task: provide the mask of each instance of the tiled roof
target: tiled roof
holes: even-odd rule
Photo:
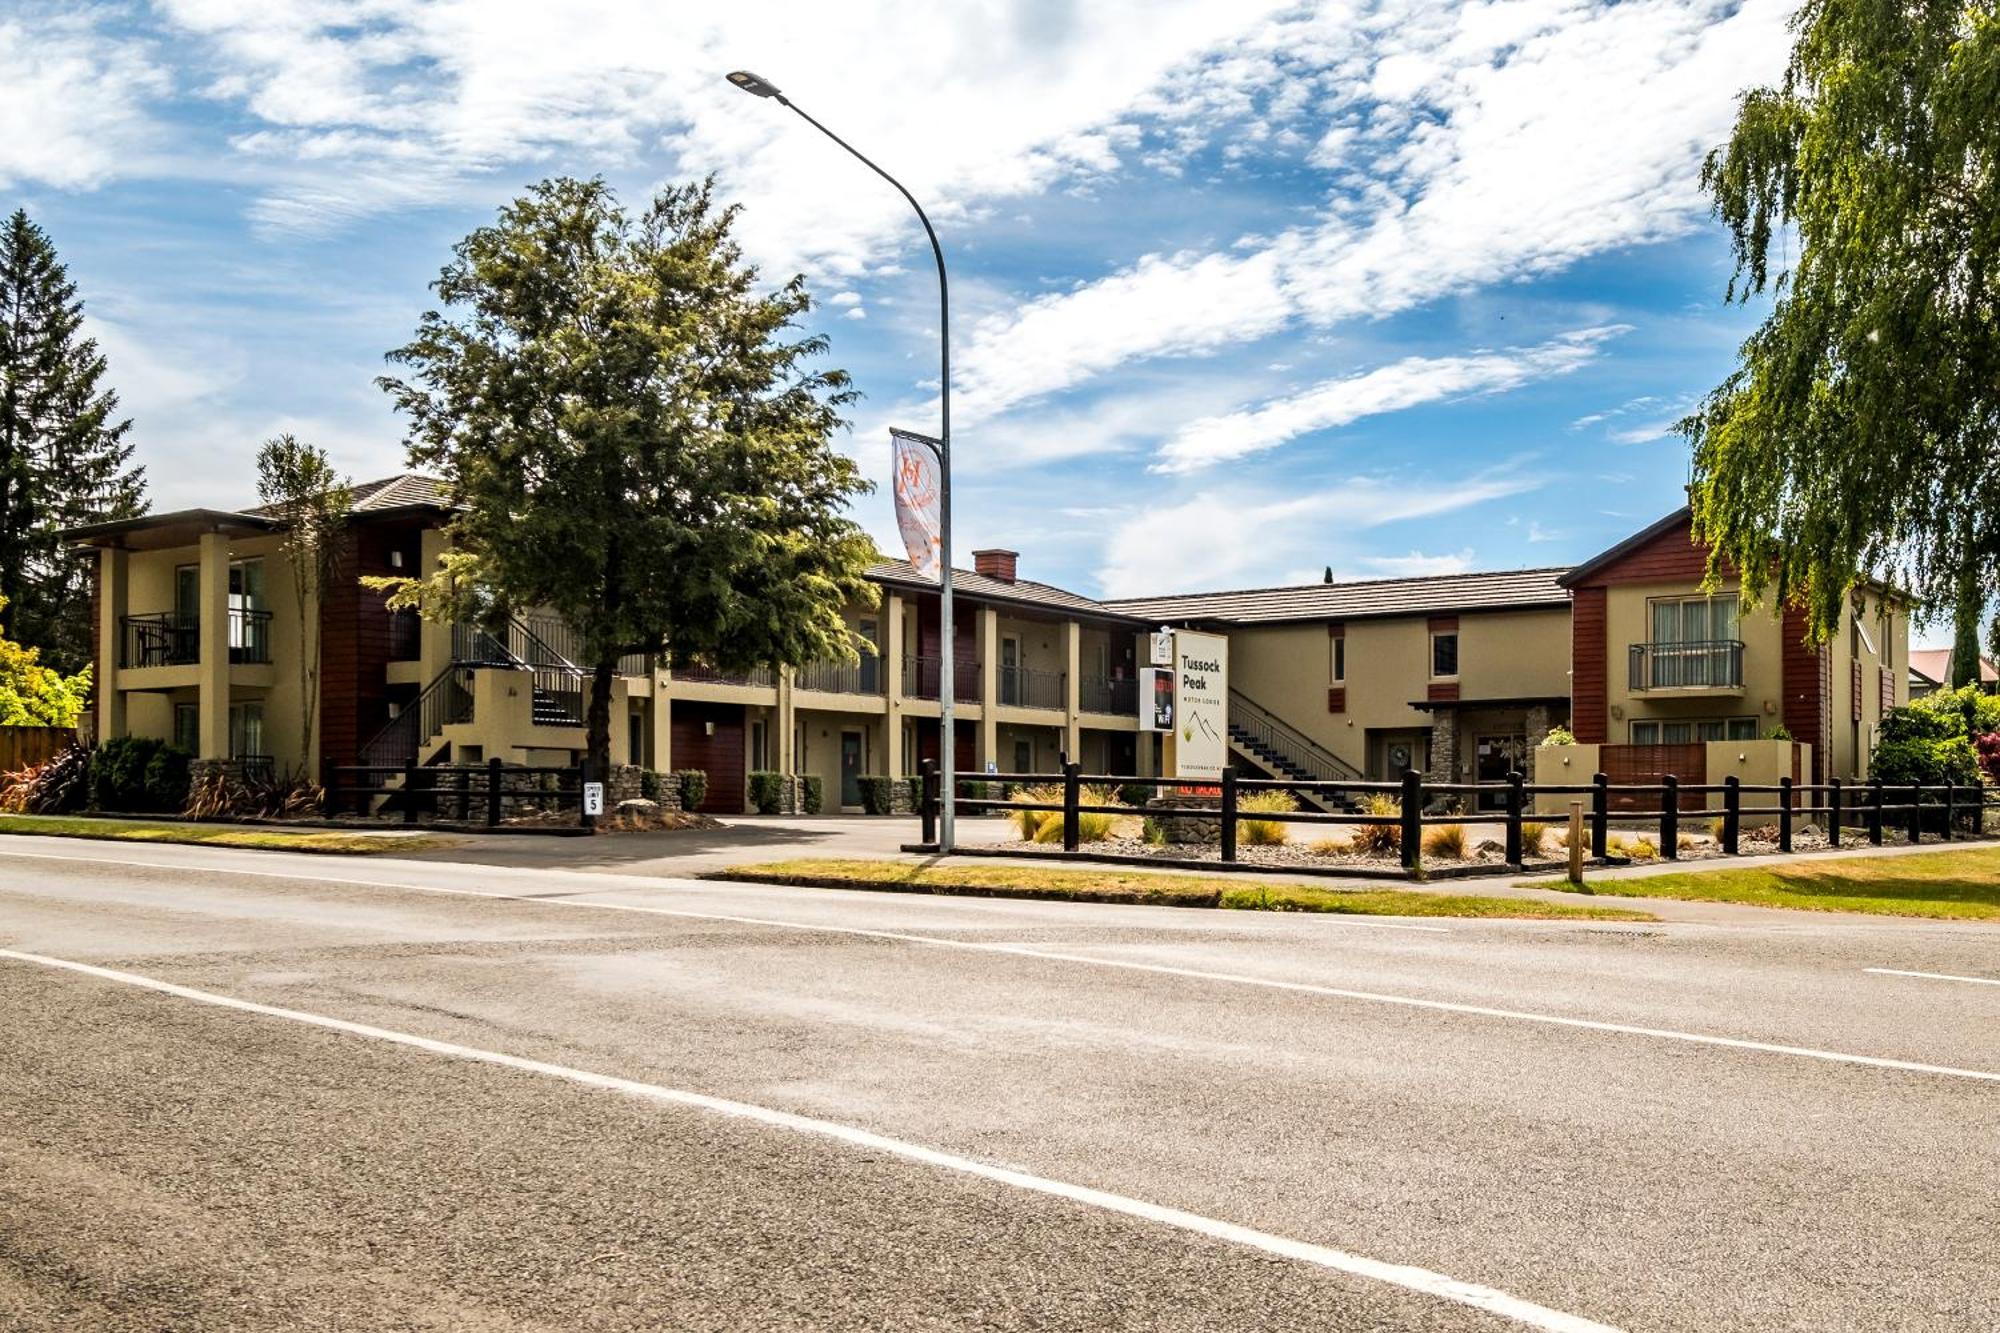
[[[1112,619],[1128,620],[1134,617],[1127,611],[1051,585],[1025,580],[1010,582],[989,577],[973,571],[954,568],[954,595],[980,600],[1016,603]],[[937,587],[935,580],[923,578],[908,561],[889,560],[875,563],[866,571],[867,577],[877,582],[933,590]]]
[[[1105,604],[1113,610],[1154,622],[1217,621],[1248,624],[1299,621],[1340,620],[1484,609],[1521,609],[1568,606],[1570,594],[1557,582],[1568,570],[1551,568],[1302,585],[1166,597],[1115,599]]]
[[[395,476],[352,486],[355,512],[368,512],[417,506],[445,508],[449,506],[443,495],[443,483],[438,479],[421,474],[407,473]]]
[[[1947,682],[1950,675],[1951,649],[1916,649],[1909,652],[1909,667],[1927,680],[1940,684]],[[1991,660],[1981,657],[1980,662],[1980,678],[1982,682],[2000,681],[2000,672]]]

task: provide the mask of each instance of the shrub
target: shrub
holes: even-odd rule
[[[1464,826],[1459,824],[1447,824],[1432,827],[1425,834],[1422,841],[1422,851],[1426,856],[1438,858],[1463,859],[1467,856],[1467,840]]]
[[[679,780],[680,802],[683,809],[689,811],[696,811],[704,800],[708,787],[708,778],[705,771],[697,769],[686,769],[677,771],[676,775]]]
[[[1117,799],[1119,803],[1138,808],[1143,808],[1155,793],[1155,789],[1149,785],[1134,783],[1125,783],[1117,787]]]
[[[1647,860],[1656,859],[1658,855],[1657,847],[1651,839],[1643,837],[1634,839],[1626,848],[1627,855],[1636,860]]]
[[[864,813],[873,816],[885,816],[891,814],[893,809],[892,780],[884,775],[862,775],[857,781]]]
[[[1983,694],[1976,686],[1968,685],[1955,691],[1939,690],[1912,703],[1909,708],[1957,716],[1962,721],[1963,733],[1972,738],[2000,731],[2000,697]]]
[[[1167,842],[1164,822],[1153,816],[1147,815],[1142,822],[1142,838],[1147,845],[1162,846]]]
[[[1060,839],[1061,815],[1059,811],[1016,809],[1008,813],[1023,841],[1048,841]],[[1015,802],[1042,805],[1061,805],[1065,790],[1056,784],[1014,788],[1009,799]],[[1040,837],[1044,824],[1054,824],[1056,831],[1054,839]]]
[[[191,757],[188,752],[176,746],[164,745],[155,752],[146,768],[144,782],[146,797],[150,808],[165,811],[181,811],[186,804],[189,792]]]
[[[1394,853],[1401,848],[1400,800],[1384,793],[1376,793],[1367,798],[1364,808],[1365,813],[1379,821],[1354,826],[1353,849],[1365,853]]]
[[[72,746],[39,765],[0,776],[0,810],[17,813],[43,815],[73,813],[88,804],[90,789],[91,752],[80,746]]]
[[[1776,741],[1793,741],[1793,736],[1784,725],[1780,724],[1771,728],[1766,734],[1766,739]]]
[[[1272,846],[1285,844],[1289,833],[1289,825],[1283,820],[1238,819],[1238,840],[1250,846]],[[1238,799],[1237,810],[1258,813],[1289,813],[1298,811],[1298,802],[1290,792],[1280,790],[1255,791]]]
[[[1543,746],[1567,746],[1576,744],[1574,734],[1568,727],[1559,725],[1551,728],[1540,743]]]
[[[324,805],[324,789],[302,776],[261,776],[231,779],[220,771],[212,771],[190,785],[184,813],[195,819],[222,816],[271,819],[301,818],[320,813]]]
[[[782,774],[768,770],[758,770],[748,773],[748,790],[751,803],[756,812],[763,815],[774,815],[780,813],[783,803],[784,778]]]
[[[1978,762],[1988,783],[2000,784],[2000,732],[1992,732],[1979,736],[1975,742],[1975,749]]]
[[[824,787],[823,779],[816,775],[805,775],[800,778],[800,802],[804,815],[819,815],[823,809]]]
[[[904,779],[908,800],[908,808],[913,811],[921,811],[924,799],[923,786],[923,779],[921,775],[909,775]]]
[[[183,801],[177,800],[168,805],[155,805],[148,790],[147,777],[153,760],[164,750],[173,748],[155,737],[125,736],[111,739],[98,747],[92,756],[90,785],[92,801],[97,808],[110,811],[179,810]]]
[[[1523,855],[1540,855],[1543,851],[1544,841],[1548,833],[1547,825],[1541,822],[1523,821],[1521,828],[1521,845]]]
[[[1928,697],[1917,705],[1893,709],[1882,717],[1869,767],[1870,776],[1891,785],[1971,785],[1979,781],[1980,767],[1978,754],[1966,732],[1965,714],[1955,707],[1931,708]]]
[[[642,798],[656,802],[660,801],[662,787],[661,776],[656,770],[642,769],[640,776],[640,786]]]

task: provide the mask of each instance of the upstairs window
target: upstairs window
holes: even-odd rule
[[[1431,634],[1431,678],[1456,678],[1459,673],[1459,654],[1458,633],[1454,631],[1442,631]]]
[[[1345,649],[1344,628],[1335,625],[1330,632],[1330,683],[1337,685],[1344,683],[1345,675]]]

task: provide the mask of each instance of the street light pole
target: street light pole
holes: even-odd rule
[[[939,850],[948,853],[955,845],[954,715],[955,661],[952,549],[949,312],[948,283],[945,259],[936,232],[920,204],[897,179],[792,102],[776,86],[748,71],[728,73],[728,82],[753,95],[777,100],[893,186],[911,206],[921,222],[934,254],[939,279],[941,427],[937,448],[940,491],[940,635],[939,692],[940,714],[940,797]],[[889,737],[888,744],[897,745],[900,738]],[[901,645],[891,645],[900,655]]]

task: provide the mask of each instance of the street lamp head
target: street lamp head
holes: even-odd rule
[[[739,70],[731,72],[726,76],[728,81],[742,90],[762,98],[778,97],[782,101],[782,95],[776,87],[761,77],[748,71]]]

